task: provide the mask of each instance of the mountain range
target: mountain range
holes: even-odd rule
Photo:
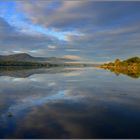
[[[26,53],[18,53],[20,54],[5,55],[0,55],[0,61],[17,61],[32,62],[42,62],[55,63],[59,63],[57,64],[61,63],[75,61],[71,59],[62,58],[52,57],[34,57]]]

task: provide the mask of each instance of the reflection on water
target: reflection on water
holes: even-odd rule
[[[135,78],[136,79],[140,77],[140,68],[136,69],[131,69],[133,68],[129,69],[126,67],[117,67],[119,68],[115,67],[117,68],[113,67],[107,67],[109,68],[105,68],[103,69],[109,70],[114,73],[118,76],[121,74],[127,75],[128,76],[132,78]]]
[[[62,72],[68,73],[74,70],[74,71],[78,68],[73,68],[69,69],[62,67],[56,67],[44,69],[45,68],[41,68],[25,67],[0,67],[0,76],[8,76],[12,77],[25,78],[30,76],[34,74],[41,74],[46,73],[51,74],[60,73],[64,73]]]
[[[140,103],[139,105],[140,97],[140,79],[134,79],[122,75],[118,77],[108,71],[94,68],[53,68],[49,69],[34,69],[0,71],[0,138],[140,138],[139,129],[140,131]]]

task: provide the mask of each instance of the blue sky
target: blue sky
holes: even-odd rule
[[[111,61],[117,58],[124,59],[133,56],[139,56],[140,52],[140,2],[120,1],[110,1],[106,2],[104,1],[96,2],[91,0],[85,1],[80,0],[72,1],[55,0],[49,1],[45,1],[43,0],[39,1],[35,0],[23,1],[12,1],[0,1],[0,54],[3,55],[23,52],[28,53],[34,56],[43,56],[47,57],[51,56],[71,58],[79,60],[84,61],[100,62]]]

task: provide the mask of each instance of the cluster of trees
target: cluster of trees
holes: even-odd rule
[[[106,69],[107,69],[113,72],[117,75],[119,75],[121,73],[129,76],[135,78],[139,78],[140,76],[140,58],[138,57],[133,57],[131,58],[130,58],[126,60],[122,61],[118,59],[117,59],[113,62],[112,62],[105,64],[104,64],[99,67]]]
[[[139,63],[140,65],[140,58],[138,57],[134,57],[130,58],[126,60],[122,61],[125,62],[126,62],[130,64],[133,63]]]
[[[130,58],[126,60],[122,61],[119,59],[117,59],[113,62],[112,62],[105,64],[101,65],[101,67],[106,68],[112,68],[110,67],[114,68],[112,67],[119,68],[131,68],[135,69],[140,68],[140,58],[138,57],[134,57]]]

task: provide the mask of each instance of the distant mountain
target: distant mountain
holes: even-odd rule
[[[18,61],[33,62],[42,62],[57,63],[62,63],[66,62],[75,61],[73,60],[64,58],[50,57],[34,57],[28,54],[24,53],[19,53],[21,54],[5,55],[7,56],[1,55],[0,56],[0,61]]]

